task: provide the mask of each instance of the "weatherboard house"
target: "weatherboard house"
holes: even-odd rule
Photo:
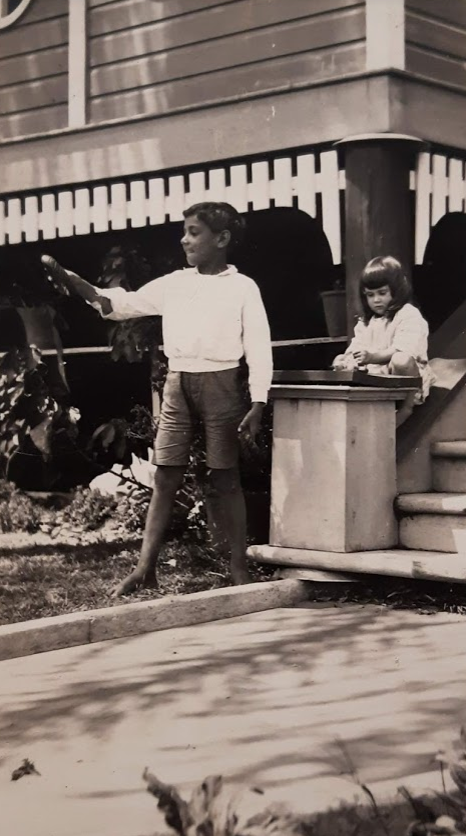
[[[396,390],[323,380],[311,383],[279,373],[272,393],[275,411],[270,538],[268,545],[252,547],[251,555],[284,565],[466,579],[466,167],[466,3],[461,0],[83,0],[0,0],[0,271],[5,274],[47,251],[89,276],[115,242],[162,253],[155,269],[177,264],[180,223],[185,206],[205,199],[227,200],[247,216],[251,241],[237,261],[260,285],[272,325],[277,369],[324,369],[351,333],[358,310],[357,285],[360,270],[370,257],[391,253],[408,265],[417,299],[431,326],[430,353],[438,381],[426,403],[395,433]],[[66,345],[71,362],[104,362],[105,347],[93,321],[87,327],[70,322]],[[336,283],[345,290],[345,324],[327,333],[319,294],[333,290]],[[4,350],[9,328],[4,325],[1,339]]]

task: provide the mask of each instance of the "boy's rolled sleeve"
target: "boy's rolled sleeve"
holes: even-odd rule
[[[272,382],[273,366],[272,351],[270,329],[266,313],[258,287],[252,282],[249,288],[243,307],[243,344],[244,354],[249,370],[249,389],[252,402],[266,403]]]
[[[98,302],[91,305],[101,313],[102,318],[117,321],[147,316],[157,316],[163,314],[165,287],[165,276],[150,282],[137,291],[127,291],[122,288],[98,289],[99,296],[109,299],[113,310],[104,315]]]

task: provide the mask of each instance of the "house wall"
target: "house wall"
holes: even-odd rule
[[[68,55],[68,3],[64,0],[35,0],[24,14],[10,27],[0,31],[0,141],[41,131],[47,132],[66,128],[68,119],[68,77],[67,73]]]
[[[407,71],[414,73],[420,77],[466,90],[466,3],[456,0],[406,0],[405,35],[406,46],[405,65]]]
[[[89,36],[89,122],[96,123],[145,115],[166,115],[173,111],[241,99],[278,90],[305,86],[365,71],[365,4],[356,0],[284,0],[227,0],[220,4],[210,0],[154,0],[89,0],[88,32]]]

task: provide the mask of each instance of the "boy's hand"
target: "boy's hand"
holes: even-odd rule
[[[57,291],[65,295],[70,295],[70,292],[67,272],[53,257],[46,255],[41,256],[41,261],[47,272],[47,277]]]
[[[239,425],[238,430],[239,435],[244,437],[250,441],[254,441],[257,434],[260,428],[264,404],[257,402],[251,405],[251,407]]]

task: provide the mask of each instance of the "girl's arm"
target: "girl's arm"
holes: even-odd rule
[[[362,348],[367,341],[367,327],[360,319],[355,327],[354,336],[344,353],[335,357],[332,363],[332,368],[337,369],[352,369],[358,365],[363,365],[356,358],[356,352]]]
[[[363,348],[355,349],[353,353],[355,358],[360,365],[373,364],[379,364],[383,365],[389,363],[397,349],[393,347],[387,349],[376,351],[371,351]]]
[[[394,329],[392,340],[390,347],[384,350],[372,351],[358,351],[359,362],[384,365],[390,362],[395,353],[402,352],[407,354],[415,359],[427,359],[428,324],[422,316],[419,310],[407,302],[397,313],[393,321]]]

